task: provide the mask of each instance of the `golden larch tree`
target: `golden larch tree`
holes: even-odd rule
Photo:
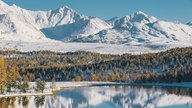
[[[5,89],[7,80],[7,71],[6,73],[7,69],[6,63],[4,59],[4,58],[0,56],[0,93],[3,93]]]

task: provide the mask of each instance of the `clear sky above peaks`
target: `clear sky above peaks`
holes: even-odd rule
[[[192,21],[192,0],[2,0],[5,2],[10,5],[15,4],[23,8],[31,10],[49,10],[56,9],[63,6],[67,6],[73,9],[79,13],[84,15],[91,16],[99,17],[100,18],[106,20],[116,16],[120,17],[132,14],[133,13],[138,11],[142,11],[147,14],[154,16],[159,19],[163,20],[174,21],[178,21],[184,23],[188,23],[186,22]]]

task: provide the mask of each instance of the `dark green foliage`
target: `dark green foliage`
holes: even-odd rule
[[[36,108],[38,108],[44,105],[45,97],[46,96],[36,96],[35,99],[34,98]]]
[[[28,97],[24,96],[23,98],[22,96],[22,105],[26,107],[27,107],[27,106],[29,102],[29,101]]]
[[[22,85],[22,88],[21,89],[24,94],[25,92],[26,94],[27,90],[29,90],[29,83],[25,81],[24,81]]]
[[[44,93],[43,92],[46,87],[45,86],[45,81],[40,81],[42,80],[38,79],[36,81],[36,86],[35,90],[38,92]]]
[[[15,54],[20,55],[14,58],[7,58],[8,63],[16,62],[20,72],[21,76],[27,75],[30,81],[34,81],[39,78],[45,81],[51,81],[54,75],[56,81],[70,81],[78,76],[82,78],[82,80],[91,80],[93,74],[99,76],[98,81],[107,81],[112,72],[114,75],[114,81],[129,82],[135,81],[140,83],[153,82],[166,82],[170,83],[173,82],[192,81],[192,48],[190,47],[188,48],[179,48],[170,50],[165,52],[134,55],[127,54],[121,55],[114,55],[93,53],[80,51],[81,52],[63,53],[56,53],[48,51],[43,51],[23,53],[19,52],[0,52],[2,54],[6,55],[7,53],[11,55]],[[141,74],[139,78],[135,79],[137,74]]]

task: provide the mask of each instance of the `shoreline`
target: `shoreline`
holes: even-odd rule
[[[192,88],[192,82],[188,82],[174,83],[124,83],[120,82],[122,83],[116,82],[56,82],[57,88],[56,90],[58,91],[63,90],[67,88],[74,88],[89,87],[93,87],[98,86],[96,87],[103,86],[153,86],[170,87],[179,87],[188,88]],[[0,95],[0,98],[14,97],[33,96],[42,96],[53,95],[52,91],[51,93],[50,90],[52,89],[45,89],[47,90],[50,92],[40,93],[18,93],[8,94]],[[51,83],[52,82],[46,82],[46,86],[49,87]],[[29,82],[33,85],[34,82]]]
[[[53,95],[53,93],[49,92],[51,93],[24,93],[10,94],[0,95],[0,98],[4,98],[13,97],[18,97],[31,96],[46,96]]]
[[[192,88],[192,82],[188,82],[174,83],[130,83],[114,82],[56,82],[57,88],[60,87],[58,88],[63,87],[69,88],[78,87],[83,87],[88,86],[86,87],[95,86],[122,86],[120,85],[125,86],[163,86],[178,87],[183,87]],[[48,82],[47,84],[49,84]]]

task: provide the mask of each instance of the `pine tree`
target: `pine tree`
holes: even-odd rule
[[[27,91],[28,89],[29,91],[29,85],[30,87],[29,82],[29,80],[27,75],[25,75],[23,84],[22,85],[22,92],[26,93]]]
[[[38,92],[42,92],[42,94],[44,90],[46,87],[45,88],[45,84],[46,86],[45,81],[41,81],[40,79],[37,79],[36,84],[36,89],[34,89]]]

